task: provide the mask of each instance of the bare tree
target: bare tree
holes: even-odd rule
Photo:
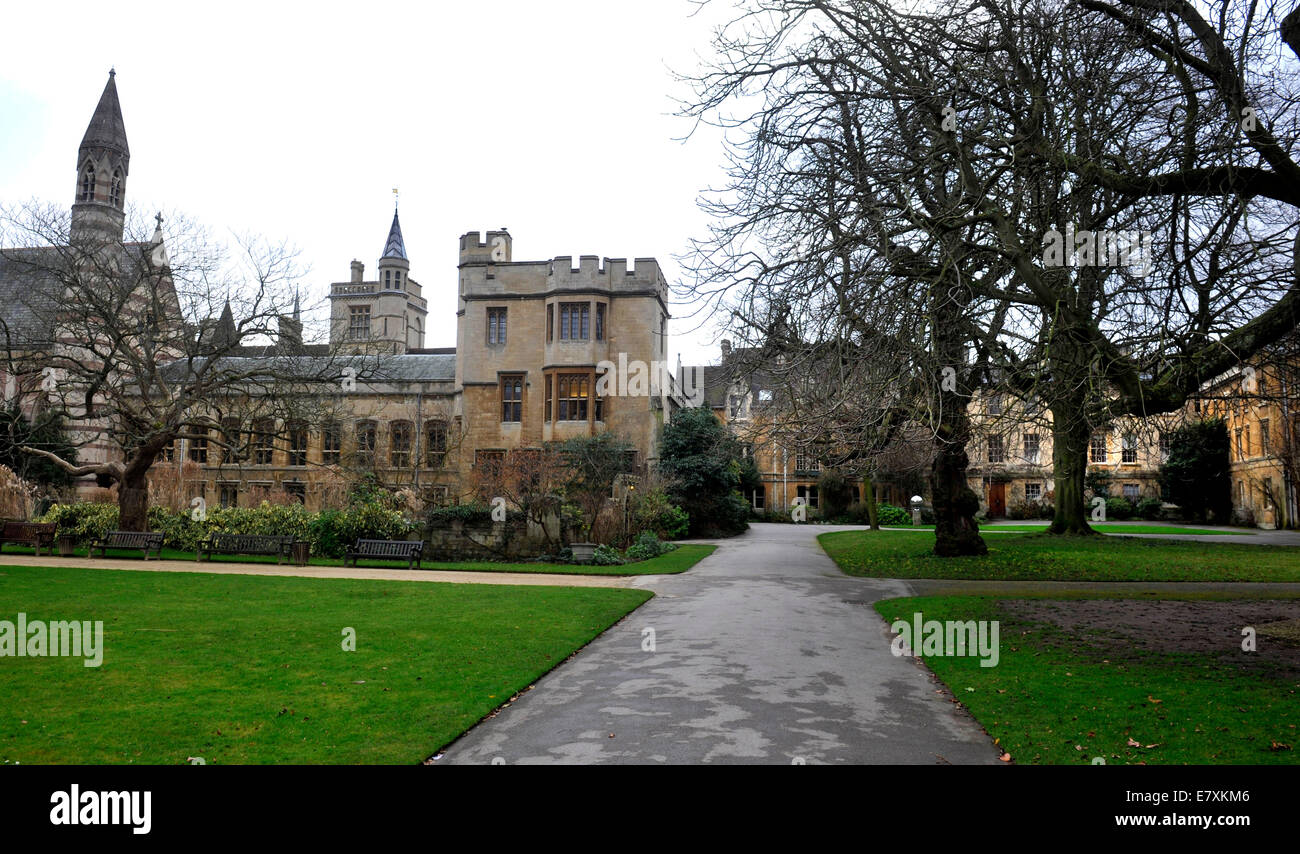
[[[227,247],[185,218],[171,216],[165,226],[161,215],[151,235],[136,222],[122,241],[73,240],[67,212],[33,203],[3,211],[3,244],[39,248],[0,250],[10,267],[32,284],[17,315],[24,322],[6,327],[6,347],[25,387],[44,397],[44,404],[67,414],[79,448],[79,462],[74,464],[38,447],[25,450],[51,460],[77,477],[93,475],[101,487],[116,484],[123,529],[145,530],[150,467],[180,438],[203,448],[232,448],[222,422],[233,411],[244,421],[268,421],[279,428],[306,419],[320,382],[337,383],[375,368],[357,357],[309,358],[276,347],[283,321],[291,317],[299,272],[294,252],[287,246],[244,236]]]

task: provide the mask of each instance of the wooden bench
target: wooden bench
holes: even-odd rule
[[[0,550],[6,542],[34,547],[36,556],[40,556],[43,545],[52,553],[56,527],[55,523],[41,523],[14,521],[5,521],[0,536]]]
[[[282,563],[292,555],[290,551],[295,540],[291,535],[253,535],[247,534],[213,533],[209,538],[198,545],[196,561],[202,561],[205,555],[210,559],[212,554],[275,555],[278,563]]]
[[[420,567],[424,542],[419,540],[411,541],[378,540],[358,539],[353,547],[346,552],[344,566],[356,566],[357,559],[378,560],[407,560],[409,569]]]
[[[164,535],[160,533],[121,531],[111,531],[101,539],[90,544],[87,556],[92,557],[95,549],[100,549],[102,557],[106,557],[106,550],[111,549],[139,549],[143,551],[145,560],[149,559],[151,553],[156,556],[160,556]]]

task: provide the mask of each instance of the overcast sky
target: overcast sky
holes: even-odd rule
[[[250,231],[295,243],[309,269],[303,303],[322,305],[330,282],[346,280],[353,257],[372,275],[391,221],[394,186],[400,189],[401,219],[412,271],[430,305],[425,346],[454,346],[457,239],[464,232],[509,227],[516,261],[562,256],[657,257],[671,283],[678,274],[672,257],[706,226],[695,200],[702,189],[721,182],[720,136],[710,131],[680,143],[692,125],[674,115],[673,96],[686,94],[670,71],[692,71],[708,51],[710,24],[725,8],[694,18],[688,0],[499,0],[481,3],[226,3],[193,8],[177,3],[15,3],[5,5],[5,49],[0,54],[0,200],[13,203],[34,197],[71,206],[79,140],[113,66],[132,153],[127,202],[146,211],[180,209],[218,230]],[[717,344],[695,317],[670,322],[671,348],[689,364],[716,361]]]

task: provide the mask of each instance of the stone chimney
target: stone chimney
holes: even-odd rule
[[[351,283],[360,283],[363,281],[364,271],[364,263],[354,259],[351,263]]]
[[[721,352],[724,360],[730,357],[732,349],[732,342],[726,338],[721,341]]]

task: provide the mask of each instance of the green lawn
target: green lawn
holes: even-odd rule
[[[935,537],[929,532],[867,531],[826,532],[818,537],[821,546],[846,574],[870,577],[1096,581],[1300,581],[1300,549],[1272,546],[1111,537],[1055,537],[1044,534],[1006,534],[986,537],[990,553],[981,557],[939,558],[931,553]]]
[[[1000,654],[998,666],[982,668],[977,657],[930,657],[923,660],[1017,763],[1090,764],[1098,757],[1107,764],[1294,764],[1300,761],[1297,727],[1300,721],[1294,653],[1288,653],[1290,666],[1244,663],[1249,654],[1229,649],[1239,641],[1230,634],[1221,642],[1229,651],[1185,653],[1126,651],[1087,631],[1068,632],[1009,613],[1011,601],[974,597],[931,597],[887,600],[874,606],[886,620],[909,619],[918,611],[927,620],[999,620]]]
[[[1143,525],[1092,524],[1091,527],[1097,532],[1111,534],[1224,535],[1249,536],[1255,533],[1245,529],[1226,531],[1175,526]],[[998,532],[1042,532],[1048,523],[1038,525],[1022,524],[994,524],[981,526],[981,532],[989,531]],[[933,525],[911,527],[910,530],[935,530]],[[891,530],[909,530],[909,528],[891,528]]]
[[[30,620],[103,620],[103,666],[88,669],[79,658],[0,657],[0,763],[184,763],[192,756],[210,763],[420,763],[650,597],[647,591],[621,589],[439,584],[0,566],[0,620],[16,621],[19,611]],[[343,630],[356,629],[356,652],[342,650]]]
[[[674,574],[684,572],[717,549],[714,545],[685,544],[670,552],[648,560],[616,566],[606,566],[533,562],[523,563],[422,561],[420,569],[441,570],[625,576],[647,574]],[[276,557],[257,555],[217,555],[212,558],[213,563],[277,563]],[[407,561],[366,561],[361,562],[361,568],[407,568]],[[161,553],[162,559],[195,561],[195,553],[164,548]],[[343,566],[343,558],[312,557],[308,565],[329,566]],[[107,555],[111,558],[141,558],[140,550],[110,550]],[[4,553],[32,555],[34,551],[30,547],[8,546]],[[73,567],[77,558],[60,558],[56,555],[54,559]],[[79,557],[85,557],[85,549],[77,551]]]

